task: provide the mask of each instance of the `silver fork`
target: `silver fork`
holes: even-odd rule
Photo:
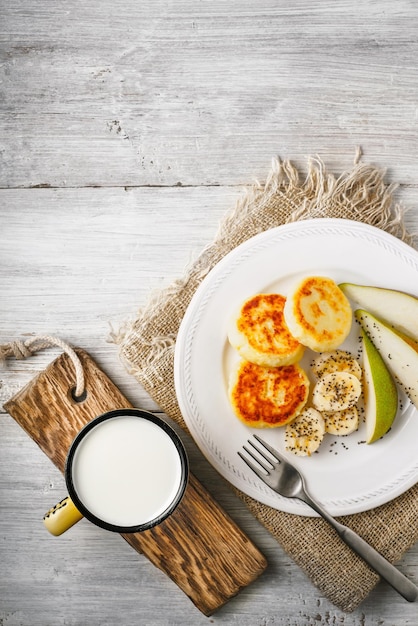
[[[296,498],[306,503],[329,523],[335,529],[342,540],[360,556],[403,597],[410,602],[416,601],[418,597],[418,588],[377,551],[351,529],[338,522],[330,515],[311,497],[307,491],[303,477],[296,468],[282,457],[278,452],[256,435],[254,437],[260,446],[256,445],[253,441],[247,440],[253,450],[243,446],[244,451],[258,464],[256,465],[240,452],[237,453],[253,472],[274,491],[287,498]],[[266,455],[266,451],[274,458]]]

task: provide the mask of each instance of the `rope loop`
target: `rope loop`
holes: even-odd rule
[[[9,346],[9,350],[10,356],[13,355],[17,360],[21,360],[28,357],[32,355],[32,353],[25,345],[22,341],[18,340],[10,343]]]
[[[85,390],[85,381],[83,368],[80,360],[74,349],[66,342],[57,337],[46,335],[44,336],[35,336],[30,338],[25,341],[17,340],[1,345],[0,346],[0,362],[5,362],[7,358],[14,357],[18,360],[22,360],[31,356],[35,353],[43,349],[55,346],[59,347],[68,355],[72,362],[75,370],[76,384],[74,393],[76,398],[80,398],[83,394]]]

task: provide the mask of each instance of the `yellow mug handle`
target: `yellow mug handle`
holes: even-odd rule
[[[45,526],[50,533],[55,536],[58,536],[62,534],[83,518],[83,516],[76,507],[70,497],[67,496],[47,512],[44,516],[43,521]]]

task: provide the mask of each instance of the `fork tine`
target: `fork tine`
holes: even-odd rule
[[[279,462],[285,461],[284,460],[284,459],[279,453],[277,450],[273,448],[258,436],[259,435],[253,434],[254,438]],[[261,450],[258,449],[255,445],[250,442],[253,447],[254,447],[262,454]]]
[[[270,466],[269,470],[266,468],[266,471],[271,471],[277,465],[276,461],[270,458],[265,454],[264,450],[260,449],[253,441],[248,440],[248,442],[258,453],[269,465]],[[260,464],[264,466],[259,459],[259,458],[252,455]],[[251,454],[251,453],[248,449],[247,451]]]
[[[270,473],[271,469],[272,469],[274,464],[270,463],[270,467],[267,467],[262,461],[259,457],[255,456],[253,452],[249,449],[244,446],[243,445],[243,449],[264,469],[266,473]],[[248,443],[254,447],[257,451],[257,449],[248,439]],[[264,459],[268,461],[268,458],[267,460],[265,456]]]
[[[265,474],[242,454],[242,453],[238,451],[237,453],[240,457],[246,464],[259,478],[263,480],[266,478],[266,474]],[[243,447],[245,451],[255,458],[251,453],[250,451],[245,448],[245,445],[244,447]],[[258,464],[258,459],[257,462]]]

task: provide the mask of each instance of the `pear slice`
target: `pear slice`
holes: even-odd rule
[[[391,427],[396,417],[398,406],[398,394],[395,382],[380,354],[364,330],[362,328],[362,333],[364,381],[365,413],[366,435],[366,441],[369,445],[379,439],[387,433]]]
[[[384,322],[365,310],[356,310],[354,315],[377,349],[386,365],[395,379],[400,385],[413,403],[418,409],[418,353],[398,334],[389,326]]]
[[[393,330],[407,343],[417,352],[418,352],[418,340],[416,340],[410,337],[399,330],[392,327]]]
[[[414,340],[418,341],[418,298],[400,291],[378,287],[365,286],[349,283],[343,283],[338,286],[348,298],[354,301],[362,308],[377,316],[378,318],[383,320]]]

